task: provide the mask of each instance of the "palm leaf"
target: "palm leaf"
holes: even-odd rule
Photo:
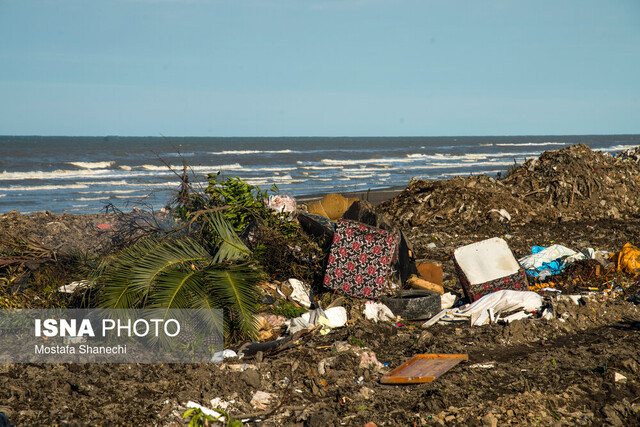
[[[236,323],[241,332],[248,337],[255,337],[256,329],[255,318],[258,308],[258,297],[259,293],[256,285],[261,277],[260,273],[248,264],[242,264],[223,269],[213,269],[207,270],[206,275],[209,282],[209,289],[215,303],[220,306],[228,308],[230,312],[231,318],[226,320]]]
[[[218,263],[226,261],[239,261],[248,258],[251,254],[251,252],[238,236],[231,226],[218,211],[210,215],[207,216],[207,220],[215,232],[221,238],[221,243],[213,259],[214,263]]]
[[[132,246],[119,252],[111,262],[99,280],[104,284],[99,301],[98,306],[104,308],[126,308],[141,307],[146,294],[134,290],[131,280],[132,272],[138,260],[156,249],[160,243],[156,240],[151,238],[143,240]]]
[[[178,267],[185,266],[188,268],[197,264],[204,260],[210,260],[210,255],[206,249],[193,239],[187,238],[171,242],[159,244],[155,249],[139,259],[131,272],[132,289],[136,292],[140,292],[147,296],[155,282],[164,274]]]

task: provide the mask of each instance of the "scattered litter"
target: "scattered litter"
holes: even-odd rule
[[[584,254],[580,253],[561,245],[556,244],[549,247],[535,246],[532,249],[532,254],[519,259],[520,265],[527,271],[527,275],[534,277],[538,277],[543,271],[548,270],[545,276],[555,275],[560,273],[570,264],[576,261],[582,260],[586,258]]]
[[[614,382],[625,382],[627,381],[627,377],[617,372],[614,372]]]
[[[456,270],[466,296],[470,302],[492,292],[504,289],[520,290],[529,288],[526,276],[514,256],[506,241],[496,237],[458,248],[454,252],[453,257]]]
[[[257,366],[250,364],[230,364],[226,366],[226,370],[227,369],[232,372],[243,372],[249,370],[257,370]]]
[[[441,295],[444,294],[444,290],[443,286],[429,281],[418,277],[415,275],[411,275],[405,284],[410,288],[415,289],[427,290],[435,292]]]
[[[418,273],[419,277],[432,283],[442,286],[443,282],[443,274],[442,263],[438,261],[416,261],[416,266]]]
[[[431,382],[461,362],[468,361],[468,356],[460,354],[421,354],[415,356],[386,375],[383,376],[380,381],[383,384],[411,384]]]
[[[286,213],[290,218],[294,216],[297,208],[295,199],[287,195],[271,195],[265,202],[266,206],[273,211],[277,213]]]
[[[87,280],[83,280],[79,281],[75,281],[70,283],[66,285],[63,285],[58,288],[58,292],[62,293],[66,293],[70,294],[74,293],[77,289],[81,289],[89,286],[90,282]]]
[[[333,221],[337,221],[354,202],[358,200],[357,198],[346,198],[341,195],[333,193],[325,195],[322,199],[315,201],[308,202],[308,213],[331,219]]]
[[[322,326],[321,333],[327,334],[331,329],[344,326],[347,322],[347,313],[345,307],[333,307],[325,310],[321,309],[317,309],[303,314],[299,317],[287,321],[288,325],[288,331],[290,334],[294,334],[299,331],[312,329],[317,326]]]
[[[311,289],[309,285],[304,282],[294,278],[290,278],[281,286],[281,291],[286,297],[295,302],[308,309],[311,307],[311,301],[310,297],[311,293]]]
[[[215,352],[211,359],[211,362],[218,364],[223,362],[225,360],[223,359],[238,357],[238,356],[235,351],[229,349],[225,349],[225,350],[217,352]]]
[[[492,209],[488,212],[490,216],[495,218],[501,222],[507,222],[511,221],[511,215],[504,209]]]
[[[225,418],[223,414],[215,410],[208,408],[197,403],[192,401],[188,401],[186,405],[187,408],[195,408],[199,409],[206,415],[212,416],[213,417],[219,421],[224,422],[226,418]]]
[[[345,220],[340,220],[337,225],[327,263],[324,279],[324,285],[331,289],[344,294],[360,298],[375,298],[388,293],[392,288],[393,282],[388,280],[388,275],[394,256],[398,249],[400,237],[393,233],[353,221]]]
[[[96,227],[97,228],[101,230],[112,230],[113,228],[111,224],[107,223],[100,223],[102,224],[97,224]]]
[[[526,291],[502,290],[486,295],[473,303],[459,308],[449,309],[445,309],[441,311],[422,325],[422,328],[427,328],[440,321],[454,322],[469,321],[472,326],[480,326],[489,322],[494,323],[500,320],[507,322],[528,317],[534,312],[537,312],[543,305],[543,297],[534,292]],[[505,313],[511,313],[517,312],[505,317],[500,317]]]
[[[495,367],[495,364],[493,363],[484,363],[486,364],[479,363],[475,363],[477,364],[470,365],[469,368],[476,369],[491,369]]]
[[[363,312],[364,315],[367,320],[372,320],[377,323],[379,321],[387,321],[396,319],[393,313],[386,305],[377,302],[367,301]]]
[[[392,297],[383,296],[381,300],[392,312],[395,316],[399,316],[406,320],[423,320],[428,319],[437,314],[441,309],[441,297],[438,293],[427,290],[410,290],[402,291],[398,296]]]
[[[617,270],[620,271],[622,270],[628,273],[633,274],[640,274],[640,249],[634,246],[629,243],[626,243],[620,252],[612,255],[611,260],[616,263]]]
[[[254,409],[261,410],[266,410],[271,401],[277,396],[275,394],[262,391],[256,391],[253,396],[250,402]]]
[[[360,359],[359,368],[364,369],[373,369],[378,370],[383,368],[383,364],[379,362],[374,352],[370,350],[364,350],[360,355]]]
[[[211,399],[210,404],[211,407],[223,410],[228,410],[229,406],[235,403],[235,400],[233,399],[229,401],[226,401],[218,397]]]
[[[453,294],[449,292],[447,292],[441,296],[441,310],[447,309],[452,307],[455,303],[457,298],[456,295]]]

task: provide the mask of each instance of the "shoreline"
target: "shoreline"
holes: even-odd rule
[[[320,199],[326,195],[332,193],[340,194],[345,197],[354,197],[359,199],[368,201],[374,206],[388,200],[392,199],[403,191],[407,186],[409,184],[402,186],[396,186],[369,190],[365,191],[345,192],[334,192],[316,193],[295,197],[294,197],[297,202],[305,203]]]

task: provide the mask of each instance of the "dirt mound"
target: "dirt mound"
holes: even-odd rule
[[[555,151],[544,152],[539,158],[527,160],[524,164],[511,170],[503,180],[497,180],[488,176],[458,177],[443,181],[413,180],[404,191],[393,199],[380,205],[380,209],[402,226],[418,227],[437,222],[461,223],[478,225],[493,221],[523,224],[539,220],[561,220],[600,219],[604,218],[623,219],[637,216],[640,211],[637,195],[640,189],[640,149],[630,150],[622,155],[614,157],[595,151],[584,145],[580,144]]]

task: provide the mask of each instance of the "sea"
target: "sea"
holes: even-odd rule
[[[594,149],[613,154],[640,145],[640,135],[592,135],[588,136],[493,136],[471,137],[294,137],[243,138],[179,137],[128,137],[0,136],[0,213],[16,210],[25,213],[48,211],[55,213],[102,213],[108,205],[126,211],[135,207],[160,209],[171,201],[180,185],[180,175],[186,163],[192,184],[197,188],[205,188],[207,175],[220,172],[220,178],[237,177],[264,190],[269,189],[275,184],[280,193],[295,196],[335,192],[354,192],[404,186],[413,178],[438,180],[459,176],[486,174],[493,176],[544,152],[582,143]]]

